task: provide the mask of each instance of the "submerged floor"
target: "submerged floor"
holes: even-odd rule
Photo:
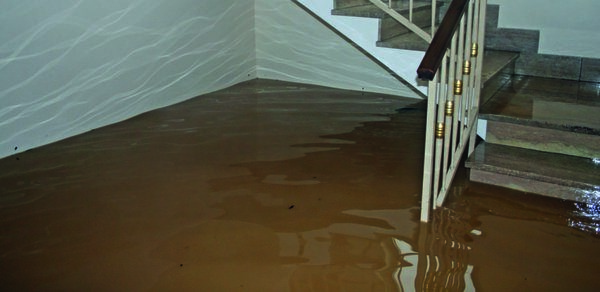
[[[467,182],[461,172],[445,207],[437,211],[432,225],[418,224],[424,127],[424,106],[411,99],[262,80],[248,82],[41,148],[0,160],[0,289],[4,291],[42,290],[131,291],[398,291],[422,290],[535,291],[595,291],[598,285],[597,272],[600,267],[600,237],[588,227],[592,222],[584,206]]]

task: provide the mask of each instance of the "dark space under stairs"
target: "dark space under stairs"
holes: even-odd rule
[[[550,78],[562,74],[550,68],[526,68],[530,60],[554,60],[536,53],[540,32],[529,30],[503,29],[497,27],[499,9],[497,5],[488,5],[488,18],[486,24],[486,48],[484,59],[480,120],[487,125],[485,141],[479,144],[466,163],[472,181],[500,186],[535,194],[586,203],[597,202],[600,197],[600,83]],[[335,2],[332,14],[342,16],[367,17],[380,19],[379,39],[376,45],[383,47],[426,51],[428,44],[366,0],[331,0]],[[431,22],[431,12],[430,1],[415,1],[416,10],[413,15],[413,21],[427,31]],[[407,0],[394,3],[395,9],[402,14],[407,14]],[[440,15],[444,14],[443,1],[439,1]],[[518,61],[522,64],[515,70]]]

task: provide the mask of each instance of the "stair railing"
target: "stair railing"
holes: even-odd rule
[[[421,211],[421,221],[428,222],[430,210],[442,205],[450,188],[465,149],[471,154],[474,150],[479,107],[479,101],[483,55],[480,51],[483,47],[487,0],[453,0],[450,5],[417,71],[419,78],[428,81],[428,100],[424,166]]]
[[[428,102],[421,210],[421,221],[428,222],[430,211],[442,205],[446,197],[464,152],[468,148],[469,155],[474,151],[481,86],[481,76],[483,60],[483,53],[478,51],[483,48],[487,0],[452,0],[442,21],[437,27],[438,0],[431,0],[431,32],[426,31],[412,21],[416,3],[427,1],[401,0],[368,0],[373,4],[430,44],[428,49],[417,71],[419,78],[428,82]],[[408,18],[397,11],[408,9]]]
[[[414,0],[408,0],[408,6],[409,16],[408,18],[399,13],[397,9],[402,8],[398,5],[406,5],[406,1],[390,0],[369,0],[371,3],[385,12],[397,21],[420,37],[424,40],[428,42],[432,42],[432,36],[434,33],[436,28],[437,14],[437,1],[433,0],[432,3],[431,29],[430,33],[425,31],[419,26],[413,22],[414,4]]]

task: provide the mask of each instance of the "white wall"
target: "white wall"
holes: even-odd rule
[[[539,53],[596,58],[600,58],[600,16],[600,1],[596,0],[526,0],[522,1],[512,0],[489,0],[489,4],[500,4],[500,11],[499,26],[509,28],[523,28],[540,30],[540,44]]]
[[[126,119],[144,112],[169,105],[256,77],[276,79],[417,97],[415,93],[299,7],[290,0],[206,0],[202,1],[190,0],[54,0],[50,1],[28,0],[3,0],[0,11],[0,157],[4,157]],[[333,0],[324,0],[331,5]]]
[[[419,97],[415,92],[400,82],[361,52],[290,0],[256,0],[256,32],[258,77],[264,78],[294,81],[331,86],[342,88],[386,93],[412,97]],[[374,48],[378,32],[378,21],[373,19],[344,17],[332,17],[330,13],[334,0],[303,0],[304,4],[312,4],[316,12],[334,24],[345,21],[352,24],[359,23],[356,27],[365,28],[353,36],[353,40],[361,39]],[[417,62],[415,66],[398,64],[404,70],[409,72],[409,81],[414,81],[419,59],[403,58],[396,50],[378,48],[389,53],[389,58],[401,62]]]
[[[25,0],[3,0],[0,12],[0,158],[122,120],[146,111],[175,103],[208,92],[220,89],[255,76],[254,1],[194,0],[57,0],[47,1]]]

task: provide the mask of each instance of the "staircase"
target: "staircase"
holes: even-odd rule
[[[479,145],[465,165],[470,168],[470,180],[562,199],[585,203],[597,203],[600,198],[600,98],[598,92],[598,84],[567,80],[522,76],[513,76],[505,86],[498,92],[481,109],[480,117],[487,125],[485,133],[485,142]]]
[[[352,17],[365,17],[378,19],[380,23],[376,45],[380,47],[407,50],[424,51],[428,49],[429,43],[396,21],[380,9],[376,7],[367,0],[329,0],[334,2],[334,8],[331,12],[332,15]],[[519,52],[514,51],[510,46],[509,50],[488,48],[485,52],[483,69],[482,104],[486,102],[489,98],[503,86],[514,73],[516,60],[519,56]],[[413,21],[428,32],[431,28],[431,1],[414,1]],[[488,9],[488,17],[492,20],[486,22],[487,32],[497,30],[498,7],[490,5]],[[402,15],[408,15],[408,0],[396,0],[393,7]],[[445,13],[448,1],[437,1],[438,11],[435,22],[439,24],[439,20]],[[498,35],[493,34],[488,38],[500,43]]]
[[[466,166],[470,169],[470,177],[472,181],[505,187],[531,193],[584,203],[597,203],[600,197],[600,84],[581,81],[583,75],[600,76],[597,66],[590,66],[594,72],[585,75],[580,67],[569,71],[579,71],[579,76],[571,75],[568,80],[555,79],[564,75],[551,65],[560,62],[561,57],[537,54],[539,31],[498,28],[499,6],[487,5],[485,32],[486,45],[480,82],[481,86],[479,125],[478,134],[484,138],[467,160]],[[429,41],[406,27],[368,0],[323,0],[334,2],[332,16],[371,18],[379,20],[379,30],[376,46],[403,50],[424,51],[429,47]],[[434,8],[431,1],[385,0],[384,3],[427,33],[435,29],[451,1],[437,1]]]
[[[598,78],[588,76],[600,76],[599,67],[588,66],[586,70],[584,61],[593,62],[597,61],[558,56],[537,54],[539,32],[531,30],[499,29],[497,23],[499,9],[498,5],[488,5],[488,13],[486,45],[487,49],[506,49],[517,52],[520,56],[496,78],[494,89],[483,90],[482,97],[486,101],[480,109],[480,124],[485,124],[485,130],[479,133],[485,140],[467,160],[466,167],[470,168],[470,181],[495,185],[525,192],[587,204],[597,205],[600,200],[600,86]],[[566,59],[575,61],[569,63],[581,66],[556,66]]]

